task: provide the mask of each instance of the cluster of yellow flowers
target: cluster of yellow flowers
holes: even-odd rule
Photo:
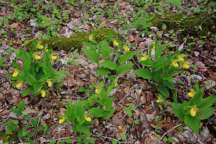
[[[178,68],[180,66],[184,69],[189,69],[189,67],[190,67],[188,62],[186,61],[185,60],[183,55],[178,55],[177,59],[172,61],[172,66]]]
[[[19,89],[20,88],[23,86],[23,81],[18,81],[15,86],[15,87]],[[19,70],[18,69],[14,69],[14,72],[12,73],[12,77],[17,77],[19,74]],[[51,80],[49,79],[45,82],[47,82],[48,87],[52,87],[53,84]],[[41,90],[40,93],[42,97],[45,97],[46,95],[46,91],[45,90]]]
[[[84,116],[84,120],[88,122],[91,122],[92,120],[90,116],[86,114]],[[60,124],[64,123],[66,119],[65,116],[61,117],[59,120],[59,124]]]
[[[34,59],[36,60],[40,60],[41,58],[41,56],[37,53],[34,54]],[[44,46],[40,44],[39,44],[35,47],[40,50],[44,49]],[[58,57],[52,54],[50,56],[51,61],[52,60],[56,60],[57,58]],[[48,51],[48,49],[45,50]]]
[[[34,54],[34,59],[36,60],[40,60],[41,58],[41,56],[37,53]],[[58,59],[56,58],[58,57],[52,54],[50,55],[50,59],[54,61],[54,60]]]
[[[196,115],[199,110],[196,106],[192,106],[190,109],[190,115],[193,117],[197,116]],[[191,89],[189,93],[188,91],[188,95],[191,99],[192,98],[195,96],[196,92],[194,89]]]
[[[14,69],[13,74],[12,72],[12,77],[14,77],[14,78],[18,76],[19,74],[19,70],[18,69]],[[20,88],[22,87],[23,83],[23,81],[18,81],[15,86],[15,87],[19,89]]]

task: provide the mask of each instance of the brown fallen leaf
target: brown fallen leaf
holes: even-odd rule
[[[207,70],[207,71],[209,75],[212,79],[216,80],[216,73],[210,70]]]
[[[120,139],[121,139],[122,134],[125,134],[127,130],[127,129],[125,125],[120,125],[122,126],[118,126],[117,129],[117,138]]]
[[[11,30],[12,29],[16,29],[19,30],[22,26],[22,24],[17,22],[10,25]]]

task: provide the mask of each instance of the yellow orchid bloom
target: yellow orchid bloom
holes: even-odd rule
[[[42,98],[43,96],[43,99],[46,95],[46,91],[45,90],[41,90],[40,93]]]
[[[191,98],[193,98],[196,93],[194,89],[190,89],[192,90],[189,92],[188,91],[188,96]]]
[[[193,117],[195,117],[198,111],[198,108],[196,106],[192,106],[190,110],[190,115]]]
[[[187,62],[185,62],[182,64],[182,68],[185,69],[189,69],[190,66],[189,65]]]
[[[63,118],[59,119],[59,124],[61,124],[65,121],[65,117],[61,117]]]
[[[34,56],[35,61],[36,60],[40,60],[42,58],[36,53]]]
[[[159,98],[155,101],[158,103],[161,103],[163,101],[161,97],[157,97]]]
[[[98,94],[102,91],[100,89],[96,88],[95,91],[96,94]]]
[[[17,82],[16,87],[17,89],[18,87],[18,89],[22,87],[23,83],[24,82],[21,81]]]
[[[92,121],[91,117],[87,115],[86,116],[85,114],[84,119],[89,122]]]
[[[50,56],[51,60],[56,60],[57,58],[57,56],[53,55]]]
[[[90,34],[89,37],[89,41],[93,41],[93,34]]]
[[[118,48],[119,44],[117,40],[113,40],[113,44],[116,48],[117,46]]]
[[[147,60],[149,56],[148,55],[144,55],[144,56],[140,58],[140,61],[146,61]]]
[[[175,59],[173,62],[172,60],[172,66],[176,67],[177,69],[179,66],[179,65]]]
[[[52,85],[53,85],[51,80],[47,80],[46,82],[47,82],[48,87],[52,87]]]
[[[178,61],[183,62],[184,62],[184,58],[183,55],[178,55],[177,59],[178,57]]]
[[[40,44],[38,44],[37,47],[37,49],[41,49],[40,50],[44,48],[44,46]]]
[[[14,71],[12,75],[12,77],[17,77],[19,73],[19,70],[18,69],[14,69]]]
[[[130,51],[129,47],[126,45],[124,45],[123,50],[126,52]]]

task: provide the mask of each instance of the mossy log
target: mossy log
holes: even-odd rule
[[[110,40],[118,37],[114,30],[104,27],[98,29],[97,29],[90,32],[78,32],[74,34],[70,37],[69,38],[63,37],[57,37],[46,39],[39,40],[39,39],[32,40],[29,44],[26,45],[27,48],[31,49],[35,49],[35,45],[38,43],[45,45],[49,48],[56,50],[62,49],[63,50],[70,51],[68,50],[72,51],[76,49],[78,49],[80,50],[83,44],[83,42],[85,42],[89,41],[89,35],[92,34],[94,35],[94,38],[96,42],[98,42],[104,40]]]
[[[155,15],[155,17],[151,20],[149,21],[155,26],[162,27],[163,24],[166,24],[168,29],[178,30],[180,31],[182,36],[191,35],[195,36],[204,35],[208,35],[206,34],[210,32],[212,33],[216,33],[216,13],[206,13],[202,12],[204,13],[195,13],[190,15],[186,15],[182,13],[170,13],[163,15]]]

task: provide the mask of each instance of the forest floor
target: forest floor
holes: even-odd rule
[[[10,51],[14,49],[25,49],[25,41],[35,39],[39,37],[46,38],[60,36],[68,37],[77,32],[87,32],[99,27],[107,27],[112,29],[120,34],[119,39],[125,41],[131,50],[145,53],[154,42],[154,38],[158,39],[159,43],[169,45],[170,50],[175,51],[179,49],[187,56],[187,60],[190,64],[190,68],[175,76],[176,85],[174,90],[178,95],[178,99],[183,100],[188,100],[188,92],[194,86],[197,81],[204,92],[204,97],[216,95],[216,34],[209,31],[202,35],[197,33],[197,31],[189,32],[188,29],[181,25],[177,25],[176,28],[169,29],[169,25],[164,23],[160,26],[144,22],[146,16],[142,14],[149,13],[158,14],[166,16],[165,11],[185,15],[203,11],[209,13],[215,13],[215,2],[209,3],[198,0],[190,1],[186,0],[174,2],[162,4],[158,2],[148,2],[148,4],[131,0],[119,0],[113,1],[109,0],[75,1],[57,0],[45,1],[47,0],[29,1],[2,0],[0,3],[0,59],[5,58],[0,69],[0,143],[76,143],[77,139],[77,133],[72,132],[72,126],[69,121],[59,125],[59,120],[66,110],[67,103],[82,99],[86,92],[81,92],[82,88],[87,89],[102,79],[95,72],[97,66],[90,61],[82,52],[76,51],[70,51],[58,50],[54,52],[58,58],[54,65],[55,69],[65,70],[69,73],[62,82],[63,86],[58,89],[58,92],[49,93],[45,98],[38,96],[29,95],[24,97],[21,94],[23,89],[13,88],[12,81],[8,76],[13,73],[13,60],[18,61],[15,52]],[[113,103],[114,113],[111,118],[104,120],[95,118],[90,126],[91,132],[96,144],[109,144],[113,143],[138,144],[157,144],[162,143],[167,144],[171,143],[176,144],[216,144],[216,112],[206,120],[201,121],[201,128],[199,134],[196,134],[180,120],[174,114],[170,106],[166,105],[161,105],[157,103],[157,93],[154,87],[151,85],[149,80],[145,80],[138,77],[132,71],[120,76],[121,81],[118,81],[118,86],[112,93],[115,99]],[[5,133],[7,125],[9,120],[17,120],[19,129],[9,135]],[[24,129],[27,124],[32,124],[26,130],[29,134],[34,133],[28,139],[24,136],[18,136],[18,131]],[[18,107],[24,101],[24,107],[22,110],[22,116],[15,114],[13,109]],[[129,112],[124,109],[132,104],[134,106]],[[39,132],[34,129],[41,126]],[[23,120],[23,115],[29,115]],[[131,60],[136,65],[137,61]],[[216,108],[215,103],[212,107]],[[37,126],[33,125],[34,121]]]

